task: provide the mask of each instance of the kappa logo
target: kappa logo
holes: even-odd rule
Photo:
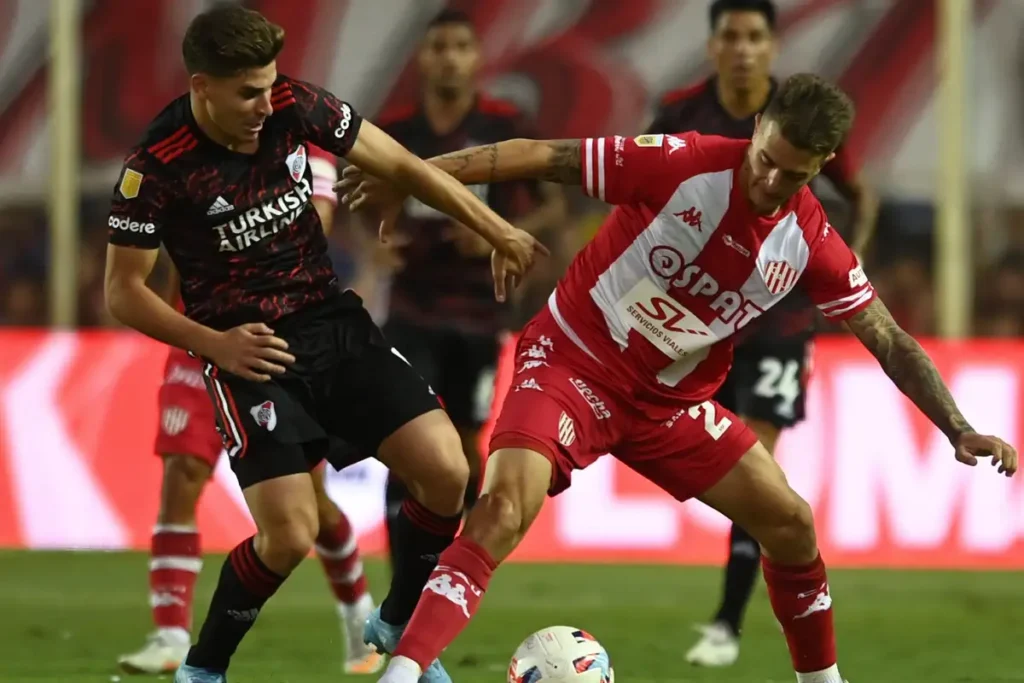
[[[276,410],[273,402],[268,400],[250,409],[250,413],[257,425],[271,431],[275,429],[277,422]]]
[[[307,156],[305,147],[301,144],[296,150],[287,156],[286,161],[286,165],[293,180],[297,183],[301,181],[305,173],[307,165]]]
[[[702,212],[696,209],[696,207],[691,207],[684,211],[673,214],[681,219],[686,224],[697,229],[698,232],[701,232],[702,226]]]
[[[666,141],[670,147],[669,156],[673,154],[677,151],[686,147],[686,141],[670,135],[666,137]]]

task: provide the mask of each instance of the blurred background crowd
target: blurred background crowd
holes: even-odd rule
[[[874,241],[864,255],[866,269],[898,321],[916,336],[937,334],[935,244],[938,204],[942,197],[936,141],[942,138],[936,100],[936,9],[931,0],[780,1],[777,75],[811,68],[839,81],[856,100],[859,115],[852,143],[864,179],[881,201]],[[476,17],[485,50],[481,79],[484,90],[514,102],[533,119],[540,137],[642,133],[662,93],[708,77],[706,3],[671,0],[565,2],[490,0],[486,3],[452,2]],[[162,104],[186,85],[172,50],[187,18],[204,2],[97,0],[83,5],[82,180],[77,265],[77,324],[88,328],[114,325],[103,304],[102,286],[107,212],[120,158]],[[973,279],[970,334],[985,337],[1024,336],[1024,171],[1017,128],[1024,105],[1019,82],[1024,53],[1014,27],[1024,22],[1024,2],[973,2],[967,135],[969,266]],[[53,273],[49,247],[47,108],[39,86],[48,69],[44,43],[30,38],[46,29],[45,3],[0,1],[10,32],[0,31],[0,259],[0,324],[12,326],[48,325],[48,277]],[[247,3],[290,28],[282,71],[323,84],[353,103],[370,119],[414,96],[417,86],[411,74],[415,36],[445,2],[414,0],[267,0]],[[330,241],[339,275],[372,302],[384,301],[389,263],[367,231],[339,209]],[[571,193],[568,223],[545,237],[558,253],[533,280],[521,305],[523,319],[540,305],[564,264],[596,228],[608,208]],[[826,189],[822,194],[834,224],[842,231],[848,207]],[[140,21],[155,27],[141,36],[133,29]]]

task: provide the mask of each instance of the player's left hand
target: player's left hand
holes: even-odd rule
[[[977,466],[979,458],[990,457],[993,466],[998,466],[998,472],[1010,477],[1017,471],[1018,463],[1018,455],[1015,449],[1003,440],[997,437],[970,432],[961,434],[954,443],[956,460],[970,466]]]
[[[333,188],[339,195],[341,203],[351,211],[355,212],[370,208],[386,210],[402,205],[406,198],[402,192],[389,183],[367,174],[355,165],[344,168],[342,172],[342,179],[334,184]]]
[[[494,247],[491,259],[493,277],[495,285],[495,294],[497,301],[504,302],[509,291],[514,290],[524,275],[532,268],[537,255],[550,256],[549,250],[533,236],[522,230],[514,228],[510,231],[505,233]]]

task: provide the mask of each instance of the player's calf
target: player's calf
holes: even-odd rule
[[[781,470],[764,447],[757,443],[723,479],[701,496],[701,500],[743,526],[758,540],[764,551],[763,570],[773,611],[784,631],[798,681],[802,683],[843,683],[837,666],[832,604],[825,567],[817,549],[813,518],[809,505],[790,488]]]
[[[475,613],[498,564],[507,557],[521,540],[541,509],[550,483],[552,466],[545,456],[527,449],[513,448],[496,451],[489,460],[481,497],[468,517],[465,530],[440,557],[406,630],[395,651],[394,666],[389,668],[390,680],[396,683],[418,676],[460,633]]]
[[[435,410],[421,415],[402,426],[383,441],[378,451],[378,457],[407,485],[409,493],[394,519],[391,554],[394,571],[389,592],[381,607],[381,618],[389,625],[402,626],[409,620],[439,556],[452,542],[462,522],[463,498],[469,474],[469,469],[458,434],[447,415],[442,410]]]
[[[269,479],[250,486],[243,491],[258,530],[257,535],[242,542],[231,551],[222,568],[218,583],[197,642],[189,652],[186,662],[191,666],[213,671],[225,671],[238,645],[252,626],[264,604],[276,591],[290,573],[312,549],[318,530],[316,498],[309,473],[299,473]]]

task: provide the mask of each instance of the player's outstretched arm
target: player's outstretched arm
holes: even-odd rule
[[[537,179],[566,184],[581,184],[582,150],[582,141],[577,139],[547,140],[515,139],[471,148],[428,159],[430,163],[465,184],[491,183],[518,180]]]
[[[470,148],[428,159],[429,164],[461,183],[469,185],[509,181],[538,179],[563,184],[582,184],[582,140],[549,140],[514,139]],[[364,174],[361,169],[349,167],[344,170],[342,180],[334,186],[340,194],[342,203],[353,211],[374,206],[397,206],[404,198],[400,188],[392,188],[378,180],[381,176],[370,171]]]
[[[516,275],[524,274],[530,267],[537,253],[546,254],[547,250],[529,234],[515,228],[499,216],[454,178],[412,154],[382,130],[367,121],[363,121],[353,147],[345,157],[353,164],[369,174],[390,182],[401,192],[414,196],[430,206],[451,216],[482,236],[501,254],[509,259]]]
[[[876,358],[884,371],[894,383],[949,439],[956,449],[956,458],[967,465],[976,465],[978,457],[992,457],[993,465],[998,465],[1000,472],[1011,476],[1017,470],[1017,452],[999,438],[977,434],[961,412],[933,362],[918,342],[898,325],[882,302],[876,299],[862,311],[846,321],[847,326]]]

